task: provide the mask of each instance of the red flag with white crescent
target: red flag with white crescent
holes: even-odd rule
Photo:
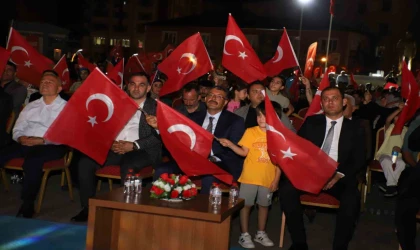
[[[66,60],[66,55],[63,55],[61,58],[54,67],[53,70],[55,70],[58,74],[59,75],[62,82],[62,90],[64,91],[68,91],[70,88],[70,75],[68,67]]]
[[[293,185],[296,188],[306,192],[318,194],[337,169],[338,163],[331,158],[318,147],[309,141],[299,136],[284,126],[278,117],[267,95],[265,96],[266,117],[267,143],[267,148],[271,161],[281,169]]]
[[[316,56],[317,46],[317,42],[314,42],[309,46],[307,55],[306,60],[304,72],[304,76],[309,79],[311,79],[313,75],[314,64]]]
[[[110,79],[117,85],[122,89],[123,85],[123,81],[124,63],[124,58],[118,62],[114,67],[107,75],[109,79]]]
[[[317,91],[310,105],[306,114],[305,118],[306,120],[306,117],[318,114],[322,114],[323,112],[321,105],[321,94],[324,89],[330,86],[329,77],[324,75],[324,78],[322,79]]]
[[[6,66],[6,65],[9,59],[11,53],[7,50],[1,47],[0,48],[0,74],[1,76],[4,71]]]
[[[274,76],[279,74],[285,69],[294,67],[299,66],[296,56],[291,43],[289,37],[285,28],[283,34],[278,44],[276,52],[273,58],[272,58],[263,65],[266,71],[268,76]]]

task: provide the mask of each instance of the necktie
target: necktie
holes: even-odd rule
[[[331,121],[331,126],[329,130],[328,131],[326,138],[322,147],[322,150],[327,154],[329,154],[333,140],[334,134],[334,128],[337,122],[335,121]]]
[[[209,117],[209,123],[206,129],[208,131],[211,133],[213,132],[213,123],[214,117]]]

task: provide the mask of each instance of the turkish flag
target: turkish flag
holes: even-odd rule
[[[53,70],[57,72],[62,82],[62,87],[63,91],[68,91],[70,88],[70,76],[68,66],[66,60],[66,55],[63,55],[61,58],[54,67]]]
[[[163,55],[164,59],[168,57],[169,57],[169,55],[173,52],[175,48],[172,44],[168,44],[165,49],[164,48]]]
[[[249,83],[253,82],[257,80],[263,80],[268,76],[264,68],[257,55],[240,29],[231,14],[229,14],[228,22],[224,44],[224,47],[222,61],[222,65],[231,72],[246,82]]]
[[[220,180],[228,184],[232,183],[233,177],[227,172],[208,160],[211,151],[213,139],[213,135],[191,120],[160,101],[157,101],[157,112],[158,126],[160,134],[165,146],[169,151],[182,171],[188,176],[213,175]]]
[[[123,85],[123,81],[124,63],[124,57],[123,59],[119,61],[107,75],[109,79],[113,80],[115,83],[116,84],[122,89]]]
[[[354,78],[354,74],[352,72],[350,75],[350,81],[354,89],[357,90],[358,89],[358,85]]]
[[[160,61],[164,59],[163,53],[161,52],[150,52],[146,54],[146,57],[150,59],[152,62],[156,62]]]
[[[402,71],[402,81],[401,88],[403,97],[406,98],[405,106],[399,115],[399,117],[392,131],[391,135],[400,135],[406,122],[412,118],[415,114],[420,105],[419,88],[414,76],[407,66],[403,60]]]
[[[10,61],[17,65],[17,77],[20,79],[30,83],[34,85],[38,86],[41,79],[43,71],[49,70],[53,67],[54,63],[50,59],[46,57],[41,54],[24,39],[17,31],[10,27],[9,37],[6,49],[11,53],[10,57]]]
[[[107,64],[106,71],[107,73],[111,72],[114,67],[114,66],[111,62],[107,60],[106,62]]]
[[[49,141],[56,143],[68,145],[79,150],[101,164],[105,162],[109,150],[118,134],[138,109],[138,105],[123,91],[103,74],[98,68],[95,68],[77,91],[72,97],[59,115],[47,131],[44,137]]]
[[[338,163],[332,159],[319,148],[309,141],[297,135],[283,125],[275,112],[270,100],[266,94],[265,100],[266,114],[267,148],[271,161],[280,168],[284,172],[295,188],[309,193],[318,194],[335,172],[337,168]]]
[[[314,65],[316,55],[317,47],[317,42],[316,42],[314,43],[313,43],[309,46],[307,56],[305,65],[304,76],[309,79],[311,79],[312,78]]]
[[[209,72],[213,67],[203,41],[199,33],[194,34],[181,43],[162,63],[158,65],[158,70],[167,75],[168,79],[163,86],[159,94],[161,96],[177,91],[183,87],[187,83],[192,81]]]
[[[330,82],[329,81],[328,76],[324,75],[324,78],[322,79],[317,91],[311,103],[305,116],[305,120],[306,118],[306,117],[318,114],[322,114],[323,112],[322,108],[321,107],[321,92],[326,88],[330,86]]]
[[[9,59],[11,53],[7,50],[1,47],[0,48],[0,74],[1,76],[4,71],[5,67]]]
[[[296,56],[291,43],[289,37],[285,28],[284,27],[284,32],[278,45],[277,50],[275,56],[264,64],[264,67],[267,73],[267,75],[272,76],[278,75],[280,73],[285,69],[294,67],[299,66]]]
[[[87,68],[90,72],[91,73],[93,72],[96,67],[94,64],[90,63],[87,59],[82,56],[79,55],[78,57],[78,61],[79,69],[83,68]]]
[[[336,73],[337,71],[337,70],[335,65],[331,65],[328,67],[328,71],[327,69],[326,75],[328,75],[330,73]]]

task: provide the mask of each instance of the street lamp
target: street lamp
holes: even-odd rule
[[[301,40],[302,26],[303,22],[303,18],[304,6],[313,0],[298,0],[301,5],[301,13],[300,22],[299,35],[299,39],[297,55],[298,61],[300,57],[300,55]]]
[[[326,57],[322,57],[321,59],[322,60],[320,61],[325,63],[327,61]]]

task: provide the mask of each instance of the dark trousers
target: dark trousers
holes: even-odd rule
[[[340,206],[337,213],[336,226],[333,244],[333,250],[346,250],[354,232],[359,213],[360,205],[360,194],[357,188],[357,182],[354,178],[350,180],[346,180],[347,176],[337,182],[327,193],[332,195],[340,201]],[[286,217],[287,226],[291,236],[294,250],[307,250],[308,248],[303,219],[303,210],[300,201],[300,196],[302,192],[295,188],[287,178],[283,174],[279,186],[279,195],[281,206]]]
[[[65,154],[67,150],[65,146],[59,145],[48,145],[28,146],[24,146],[18,143],[14,143],[7,147],[6,147],[0,151],[0,167],[3,167],[10,160],[16,158],[24,158],[24,162],[22,166],[25,175],[24,178],[23,187],[21,195],[21,199],[25,202],[34,202],[42,182],[43,170],[44,163],[62,158]]]
[[[155,167],[154,180],[158,179],[159,178],[161,174],[165,173],[172,174],[183,174],[183,171],[180,169],[175,161],[168,161],[170,162],[162,163],[160,164]],[[220,183],[219,179],[216,178],[212,175],[202,175],[204,176],[200,176],[201,180],[201,187],[200,194],[209,194],[212,183],[217,182],[215,183]],[[224,165],[219,162],[214,163],[225,170]]]
[[[88,199],[94,197],[96,193],[96,178],[95,174],[96,170],[102,166],[92,159],[86,155],[82,155],[79,162],[78,167],[79,181],[80,195],[81,203],[82,207],[88,207]],[[111,151],[109,151],[106,161],[103,166],[119,165],[121,170],[121,179],[123,183],[123,181],[129,169],[133,169],[135,173],[139,171],[143,168],[152,164],[153,163],[146,151],[142,150],[132,151],[122,155],[117,154]]]
[[[415,250],[416,248],[415,244],[416,232],[416,215],[420,208],[420,163],[415,167],[409,167],[404,170],[401,175],[399,179],[398,186],[398,195],[396,205],[395,221],[398,239],[402,249],[405,250]]]

